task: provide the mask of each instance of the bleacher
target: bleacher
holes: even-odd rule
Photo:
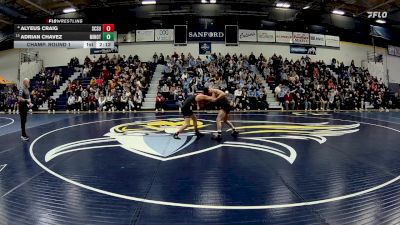
[[[74,72],[74,68],[66,66],[59,66],[57,67],[47,67],[46,66],[45,71],[51,71],[51,73],[54,71],[58,71],[56,72],[60,74],[60,81],[58,85],[52,85],[52,89],[46,92],[46,96],[45,97],[47,98],[53,94]],[[46,82],[47,78],[45,77],[41,77],[40,74],[36,74],[30,81],[31,83],[31,87],[34,88],[43,84],[43,82]]]
[[[66,88],[59,97],[59,98],[56,99],[56,108],[59,110],[65,110],[67,107],[68,95],[68,91]],[[80,76],[75,80],[80,82],[78,83],[81,84],[83,88],[87,88],[89,86],[91,78],[93,78],[91,76],[83,77],[82,78],[82,74],[80,74]],[[145,101],[145,97],[149,89],[148,87],[142,90],[143,97],[143,101]],[[150,64],[150,69],[152,74],[153,74],[156,67],[156,65]]]

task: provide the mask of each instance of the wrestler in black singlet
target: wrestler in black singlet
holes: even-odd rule
[[[194,114],[193,113],[192,107],[194,106],[196,94],[195,94],[186,98],[186,99],[183,103],[181,110],[182,113],[184,117],[190,117]]]

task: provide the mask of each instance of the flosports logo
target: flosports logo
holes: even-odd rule
[[[200,149],[195,149],[190,146],[198,139],[193,132],[193,126],[189,127],[189,132],[183,133],[180,140],[173,139],[171,136],[183,123],[181,119],[177,119],[143,121],[123,124],[112,127],[103,137],[73,142],[56,147],[47,152],[45,156],[45,161],[48,162],[63,154],[74,152],[88,150],[120,147],[133,153],[146,157],[162,161],[168,161],[195,155],[225,147],[227,147],[261,151],[275,155],[287,161],[288,163],[293,164],[297,156],[296,150],[291,146],[278,140],[306,140],[315,141],[321,144],[325,143],[330,136],[340,136],[357,132],[359,129],[360,124],[356,123],[343,125],[331,125],[326,122],[318,123],[280,123],[264,121],[245,121],[235,128],[240,132],[240,137],[236,140],[228,140],[220,143],[214,142],[208,140],[204,142],[205,147]],[[214,121],[198,120],[198,126],[206,133],[210,133],[214,131],[206,129],[214,126]]]
[[[371,11],[367,12],[368,14],[368,18],[376,18],[383,19],[387,18],[388,13],[386,11],[382,12],[378,11],[374,11],[372,12]]]

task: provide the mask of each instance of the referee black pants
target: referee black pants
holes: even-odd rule
[[[22,135],[23,137],[27,137],[26,131],[25,128],[27,120],[28,110],[24,108],[20,108],[20,112],[21,124],[21,129]]]

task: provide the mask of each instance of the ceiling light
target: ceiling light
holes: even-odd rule
[[[216,0],[210,0],[210,3],[216,3]]]
[[[76,12],[76,9],[71,7],[70,8],[66,8],[62,11],[65,13],[69,13]]]
[[[201,0],[201,3],[207,3],[207,0]]]
[[[147,5],[156,4],[156,1],[154,0],[143,0],[142,3],[143,5]]]
[[[342,15],[346,14],[345,13],[345,12],[341,10],[336,9],[332,11],[333,14]]]
[[[279,2],[276,4],[277,7],[282,8],[290,8],[291,5],[289,3]]]
[[[377,20],[376,21],[376,22],[381,24],[385,24],[387,22],[384,20],[379,19]]]
[[[308,5],[302,8],[305,9],[303,10],[308,9],[311,7]]]

